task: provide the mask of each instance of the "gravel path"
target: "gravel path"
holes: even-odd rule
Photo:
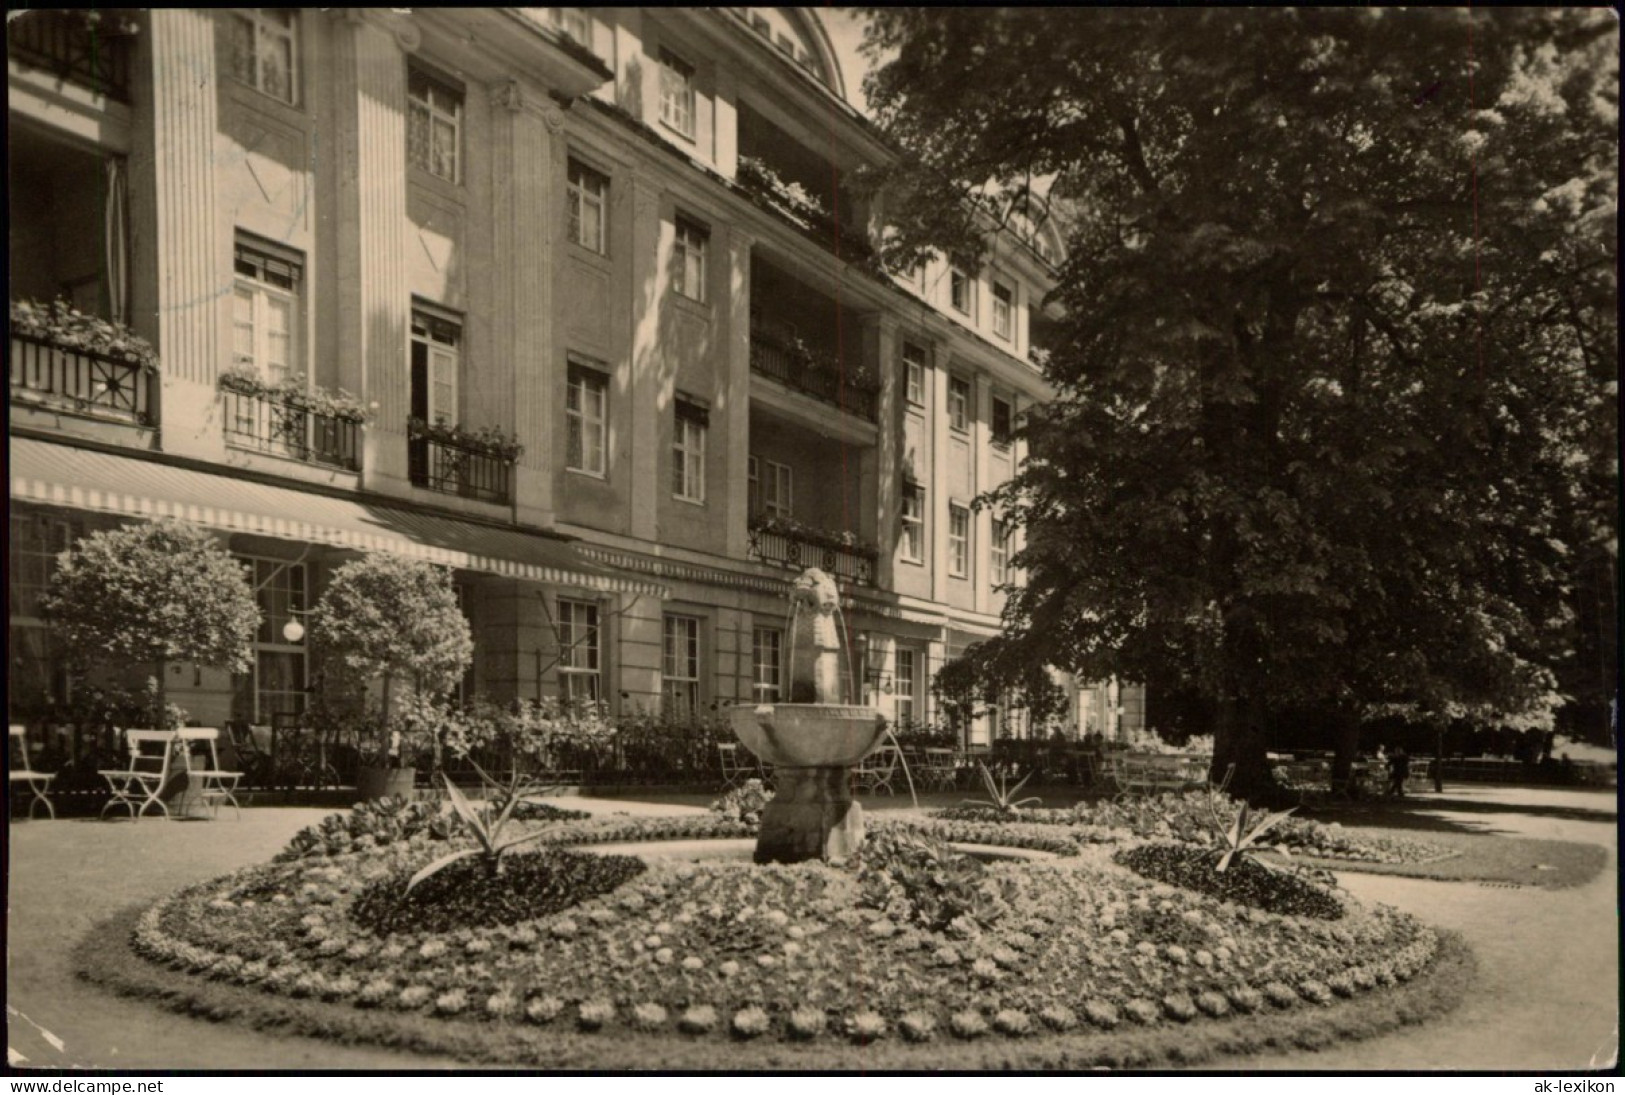
[[[322,809],[259,808],[215,822],[75,821],[13,823],[9,835],[7,974],[8,1057],[13,1065],[125,1069],[232,1068],[250,1071],[467,1068],[456,1061],[260,1033],[172,1014],[151,1005],[108,995],[72,975],[69,954],[75,942],[118,909],[273,856],[294,833],[330,812]],[[1567,891],[1487,889],[1479,885],[1353,874],[1341,878],[1361,899],[1387,902],[1464,933],[1479,957],[1480,981],[1460,1010],[1418,1030],[1319,1053],[1225,1060],[1225,1069],[1576,1069],[1608,1063],[1616,1053],[1618,1000],[1617,833],[1612,823],[1573,819],[1614,805],[1613,797],[1560,791],[1481,791],[1458,818],[1444,801],[1417,807],[1450,822],[1542,838],[1592,841],[1610,848],[1610,865],[1597,880]],[[573,798],[559,803],[601,814],[649,815],[689,812],[693,807]],[[1548,807],[1562,817],[1518,812]]]
[[[1223,1067],[1244,1070],[1574,1070],[1609,1067],[1617,1060],[1619,1004],[1618,831],[1614,821],[1574,820],[1599,811],[1613,818],[1617,800],[1599,793],[1512,788],[1462,790],[1417,804],[1416,814],[1480,831],[1602,844],[1609,850],[1609,865],[1591,882],[1568,890],[1506,889],[1486,885],[1339,872],[1339,881],[1363,901],[1389,903],[1437,925],[1462,932],[1478,959],[1478,978],[1460,1009],[1420,1028],[1316,1053],[1226,1059]]]

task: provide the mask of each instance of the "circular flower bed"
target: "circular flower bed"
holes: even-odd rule
[[[1063,827],[1071,838],[1080,843],[1114,843],[1132,838],[1209,843],[1214,826],[1214,805],[1205,791],[1187,791],[1116,801],[1105,800],[1080,803],[1070,809],[1032,808],[1004,811],[985,805],[968,804],[939,809],[931,815],[938,820],[960,823]],[[1289,817],[1271,830],[1267,846],[1282,846],[1294,854],[1354,863],[1419,864],[1434,862],[1457,854],[1453,849],[1428,841],[1348,829],[1335,822],[1328,824],[1301,817]],[[1222,797],[1217,804],[1222,817],[1233,817],[1240,803]]]
[[[503,915],[475,918],[490,882],[446,868],[420,889],[447,875],[441,902],[458,913],[440,920],[405,913],[396,887],[452,847],[427,833],[383,846],[255,867],[181,891],[142,914],[133,937],[137,954],[184,971],[278,996],[315,999],[402,1021],[503,1024],[515,1031],[625,1032],[638,1037],[823,1043],[1036,1041],[1074,1031],[1217,1022],[1232,1015],[1315,1006],[1410,978],[1433,958],[1433,931],[1395,910],[1341,901],[1342,919],[1276,912],[1154,882],[1106,864],[1068,859],[967,866],[941,849],[940,838],[982,843],[1046,839],[1040,827],[874,823],[873,852],[851,867],[652,861],[642,870],[556,845],[743,835],[739,821],[701,817],[563,825],[543,838],[545,851],[510,858],[503,876],[548,895],[536,907],[505,900]]]

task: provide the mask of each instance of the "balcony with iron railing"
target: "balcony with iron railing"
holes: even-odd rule
[[[877,421],[879,385],[864,365],[843,368],[841,362],[831,355],[821,354],[794,340],[784,340],[760,331],[753,331],[750,340],[750,366],[752,371],[806,395],[870,422]]]
[[[874,546],[863,542],[850,532],[837,532],[805,525],[788,518],[759,514],[748,521],[748,540],[750,556],[759,562],[793,571],[815,566],[841,581],[868,586],[875,585],[875,569],[878,552]]]
[[[361,467],[361,417],[356,414],[313,405],[296,392],[231,386],[224,377],[221,384],[224,403],[224,432],[227,445],[356,473]]]
[[[156,361],[103,352],[76,344],[74,338],[18,329],[14,313],[10,344],[10,401],[17,406],[144,426],[154,425],[152,394]]]
[[[878,269],[875,249],[865,231],[834,214],[803,185],[789,180],[765,158],[741,154],[735,182],[758,204],[766,208],[836,256],[849,262]]]
[[[11,13],[6,30],[8,56],[24,67],[43,70],[60,79],[124,103],[129,103],[133,47],[137,25],[129,13],[104,9],[36,10]]]
[[[409,422],[408,439],[409,479],[414,486],[446,494],[499,505],[510,505],[513,500],[513,468],[524,449],[500,431],[492,429],[470,432],[442,420],[431,425],[415,418]]]

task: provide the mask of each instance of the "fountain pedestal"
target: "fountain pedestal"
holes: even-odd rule
[[[864,837],[861,805],[853,800],[849,786],[849,768],[822,765],[818,767],[779,767],[774,770],[775,796],[763,810],[754,860],[758,863],[791,863],[814,859],[840,862],[856,852]]]
[[[781,704],[734,710],[732,727],[744,746],[774,767],[775,796],[763,810],[755,861],[791,863],[812,859],[842,860],[856,852],[863,839],[862,807],[851,798],[849,770],[875,747],[885,726],[874,708],[837,704]]]

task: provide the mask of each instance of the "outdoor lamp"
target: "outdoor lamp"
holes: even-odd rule
[[[299,643],[305,635],[305,627],[296,619],[291,619],[284,624],[281,634],[288,643]]]

